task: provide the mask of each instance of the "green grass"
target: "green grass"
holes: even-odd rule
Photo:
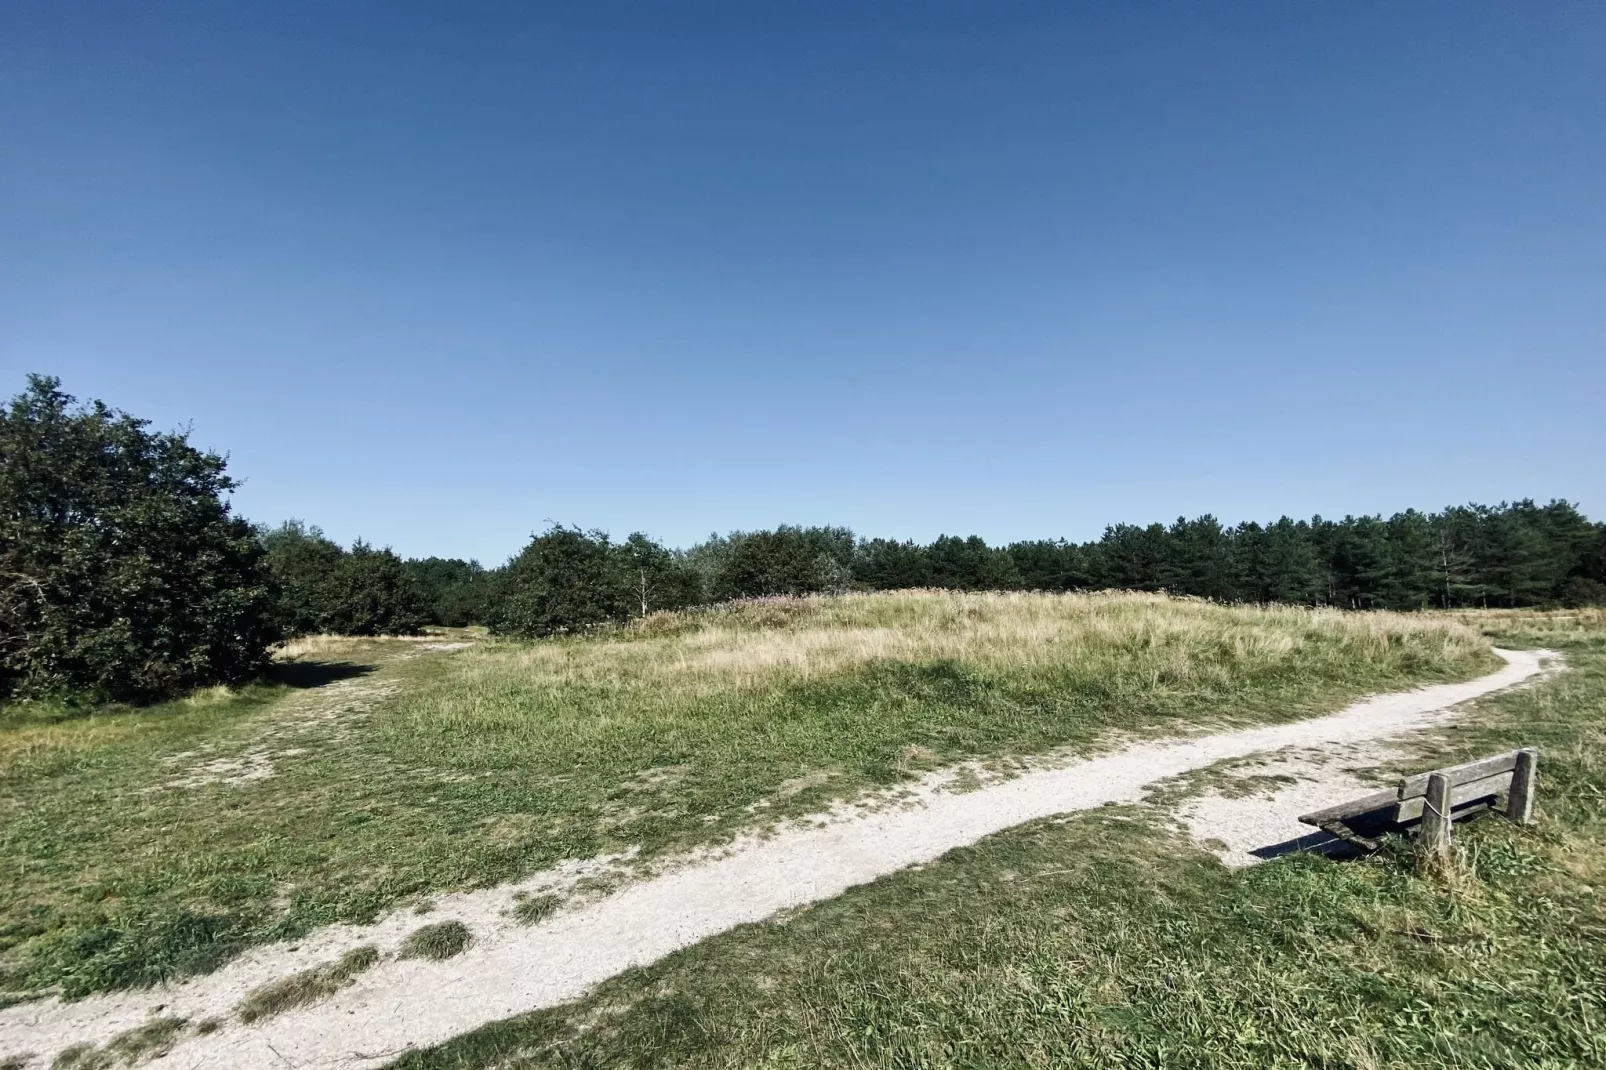
[[[522,644],[488,642],[448,655],[400,641],[321,640],[297,644],[290,683],[141,710],[67,711],[18,706],[0,712],[0,1002],[58,990],[70,997],[208,970],[252,944],[294,938],[331,921],[360,922],[435,892],[491,885],[525,876],[561,860],[639,848],[641,858],[725,839],[754,824],[894,783],[937,763],[1106,745],[1113,733],[1144,735],[1310,716],[1372,691],[1481,674],[1495,661],[1466,625],[1386,614],[1354,616],[1289,609],[1230,608],[1158,597],[924,594],[764,602],[648,621],[603,637]],[[266,771],[272,777],[229,784],[214,777]]]
[[[425,925],[415,930],[402,942],[399,955],[403,958],[422,958],[438,961],[453,957],[466,949],[472,938],[469,929],[460,921],[447,921]]]
[[[345,952],[338,960],[266,984],[250,992],[235,1009],[239,1019],[246,1024],[324,999],[352,983],[359,974],[375,965],[379,959],[378,950],[371,945],[364,945]]]
[[[540,895],[519,897],[513,912],[515,919],[522,925],[535,925],[549,916],[561,905],[562,899],[554,894],[549,893]]]
[[[1105,810],[1017,829],[778,921],[744,927],[612,980],[576,1004],[497,1024],[398,1062],[398,1070],[565,1067],[1080,1067],[1554,1068],[1606,1066],[1606,613],[1570,619],[1501,614],[1477,619],[1507,644],[1561,647],[1573,670],[1541,685],[1485,700],[1472,721],[1422,742],[1413,769],[1529,744],[1541,747],[1540,825],[1525,830],[1493,817],[1458,828],[1455,860],[1447,873],[1421,877],[1399,841],[1378,856],[1345,862],[1300,855],[1232,873],[1138,809]]]
[[[180,1018],[165,1016],[154,1018],[142,1025],[126,1031],[99,1047],[87,1044],[76,1045],[62,1050],[52,1062],[52,1070],[109,1070],[114,1067],[129,1066],[166,1054],[184,1031],[187,1022]]]

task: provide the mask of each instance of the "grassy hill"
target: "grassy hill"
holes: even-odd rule
[[[1569,670],[1533,686],[1479,700],[1471,718],[1419,740],[1410,768],[1429,768],[1522,745],[1541,749],[1540,823],[1526,830],[1496,819],[1461,826],[1450,870],[1423,877],[1401,841],[1371,858],[1342,861],[1299,853],[1243,871],[1230,871],[1164,821],[1135,807],[1096,811],[1007,831],[918,870],[892,875],[777,923],[734,930],[608,982],[581,1002],[498,1023],[397,1063],[398,1070],[466,1070],[620,1066],[718,1068],[1111,1067],[1501,1070],[1606,1066],[1606,613],[1469,612],[1457,618],[1504,645],[1562,650]]]
[[[1313,715],[1374,691],[1476,675],[1495,665],[1486,639],[1461,619],[1223,605],[1151,595],[901,593],[741,602],[685,614],[660,614],[606,634],[521,644],[456,632],[411,640],[304,639],[281,652],[279,685],[208,693],[155,708],[101,710],[85,716],[21,705],[0,711],[0,984],[10,1001],[58,988],[70,996],[210,969],[252,943],[292,938],[333,920],[360,921],[439,891],[497,884],[569,859],[634,849],[642,859],[713,842],[789,814],[808,812],[961,758],[1000,763],[1064,746],[1085,752],[1128,738]]]

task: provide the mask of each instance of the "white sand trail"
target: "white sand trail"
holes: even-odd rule
[[[1154,782],[1243,756],[1283,750],[1341,748],[1427,728],[1455,717],[1454,705],[1527,681],[1540,672],[1544,651],[1498,651],[1506,666],[1480,679],[1370,698],[1329,716],[1166,742],[1144,743],[963,792],[950,791],[952,772],[926,777],[903,805],[864,812],[843,809],[820,821],[793,823],[772,836],[743,838],[720,854],[705,853],[588,904],[559,911],[536,926],[521,926],[506,916],[512,888],[441,896],[425,918],[399,911],[371,927],[331,926],[293,948],[262,948],[212,974],[147,991],[111,994],[70,1004],[44,1000],[0,1011],[0,1056],[31,1053],[40,1067],[71,1043],[103,1043],[159,1013],[188,1019],[229,1018],[207,1036],[188,1031],[158,1063],[165,1068],[365,1068],[379,1066],[410,1049],[433,1045],[490,1022],[571,1001],[609,977],[745,923],[823,899],[1025,822],[1114,803],[1139,801]],[[348,988],[320,1003],[244,1026],[228,1015],[249,989],[362,944],[375,944],[385,957]],[[469,925],[475,939],[463,954],[440,963],[393,957],[402,936],[421,923],[455,919]],[[562,874],[538,876],[515,887],[528,891],[573,876],[577,863]],[[1197,836],[1213,833],[1197,805],[1186,817]]]

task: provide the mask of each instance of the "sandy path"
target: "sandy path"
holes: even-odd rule
[[[428,917],[397,913],[368,928],[330,927],[293,948],[263,948],[210,975],[144,992],[114,994],[69,1004],[41,1001],[0,1011],[0,1055],[33,1053],[37,1067],[70,1043],[103,1043],[159,1013],[190,1019],[226,1018],[243,994],[262,982],[329,959],[358,944],[375,944],[386,957],[350,987],[323,1002],[245,1027],[233,1021],[207,1036],[188,1034],[159,1062],[165,1068],[363,1068],[379,1066],[411,1048],[430,1046],[489,1022],[574,1000],[609,977],[745,923],[823,899],[1027,821],[1119,802],[1139,802],[1154,783],[1227,760],[1269,752],[1343,750],[1439,724],[1456,716],[1452,706],[1528,680],[1540,672],[1542,651],[1498,651],[1507,666],[1481,679],[1376,697],[1325,717],[1168,742],[1142,744],[963,792],[952,791],[953,773],[928,776],[902,806],[834,813],[828,820],[796,823],[767,838],[744,838],[719,855],[705,854],[585,905],[561,910],[536,926],[520,926],[506,916],[512,888],[442,896]],[[395,959],[395,945],[416,925],[454,918],[464,921],[475,935],[467,952],[443,962]],[[1190,803],[1181,817],[1199,837],[1221,838],[1251,810],[1267,811],[1266,800],[1234,800],[1212,819],[1209,798]],[[1283,791],[1275,815],[1228,846],[1241,860],[1251,860],[1252,839],[1278,843],[1311,790]],[[526,891],[573,879],[581,865],[516,885]],[[1318,785],[1313,797],[1342,796],[1351,784],[1341,774]]]

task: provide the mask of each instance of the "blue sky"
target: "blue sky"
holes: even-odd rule
[[[1095,3],[77,4],[10,0],[0,11],[0,382],[10,394],[35,370],[231,455],[239,510],[259,521],[302,516],[345,542],[359,535],[403,552],[503,559],[550,519],[688,544],[713,531],[789,522],[846,524],[867,535],[1095,538],[1105,524],[1211,512],[1228,521],[1563,496],[1606,518],[1606,4],[1592,3]]]

